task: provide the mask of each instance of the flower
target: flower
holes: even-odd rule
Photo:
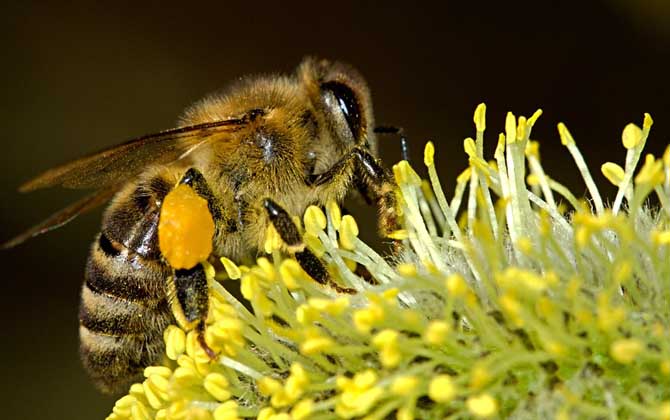
[[[211,292],[205,341],[219,356],[211,361],[199,346],[195,333],[172,325],[165,330],[166,364],[145,369],[145,380],[117,401],[108,419],[233,419],[384,418],[391,416],[406,419],[457,417],[668,418],[670,411],[670,223],[670,151],[661,158],[646,157],[641,169],[637,168],[653,121],[646,114],[642,128],[629,123],[622,133],[626,162],[604,164],[601,171],[619,190],[612,206],[608,209],[575,140],[564,123],[558,124],[559,135],[583,177],[589,196],[585,202],[543,171],[538,143],[529,139],[542,111],[527,118],[509,113],[492,161],[487,161],[483,153],[486,108],[482,103],[474,113],[475,137],[463,142],[469,164],[458,178],[453,198],[447,199],[438,176],[439,149],[432,142],[426,145],[424,159],[429,178],[424,181],[407,161],[393,166],[403,227],[390,236],[403,243],[398,254],[383,258],[358,238],[359,225],[334,203],[308,209],[301,225],[306,245],[328,265],[336,283],[359,292],[345,295],[311,280],[294,259],[280,253],[281,238],[273,231],[268,232],[264,256],[253,267],[239,266],[224,257],[220,274],[207,266]],[[225,290],[226,283],[240,281],[244,303]],[[357,265],[364,266],[376,281],[370,283],[355,274]],[[655,209],[646,203],[652,198],[660,203]]]

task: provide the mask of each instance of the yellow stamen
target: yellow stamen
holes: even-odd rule
[[[516,119],[514,115],[510,111],[506,115],[505,125],[505,129],[507,141],[508,145],[509,144],[515,143],[517,139],[517,130]]]
[[[327,207],[333,227],[337,230],[339,230],[342,216],[341,217],[341,212],[340,208],[336,202],[332,200],[328,202]]]
[[[239,267],[232,261],[229,259],[225,257],[221,257],[220,260],[223,265],[225,270],[227,274],[230,279],[239,279],[241,276],[241,271]]]
[[[485,103],[480,103],[476,108],[474,113],[473,120],[476,126],[476,130],[479,132],[485,131],[486,127],[486,107]]]
[[[342,220],[339,232],[340,232],[340,244],[343,249],[351,250],[355,249],[355,240],[358,236],[359,232],[358,226],[354,218],[350,215],[345,215]]]
[[[470,412],[477,417],[481,418],[485,418],[493,416],[498,410],[497,402],[491,395],[487,394],[483,394],[478,396],[472,396],[467,399],[466,404]]]
[[[435,149],[433,143],[429,141],[429,142],[426,143],[424,150],[424,164],[428,167],[432,166],[434,163],[434,159]]]
[[[643,136],[642,131],[639,127],[632,123],[628,123],[625,127],[622,133],[622,143],[626,149],[631,149],[637,146],[642,140]]]
[[[428,395],[433,401],[440,403],[446,403],[452,400],[456,395],[456,387],[452,380],[450,376],[446,375],[439,375],[430,381]]]
[[[601,171],[606,178],[614,185],[618,187],[624,179],[625,173],[623,168],[617,164],[612,162],[607,162],[601,166]]]
[[[564,123],[560,122],[559,124],[558,122],[558,129],[560,138],[563,145],[566,146],[574,145],[575,143],[574,139]]]
[[[215,398],[219,401],[225,401],[229,399],[231,395],[230,391],[228,390],[229,384],[228,380],[220,373],[210,373],[205,377],[204,382],[204,388]]]
[[[325,215],[319,207],[313,205],[309,206],[305,212],[304,217],[305,230],[309,233],[316,235],[321,231],[325,229],[327,224],[327,220]]]
[[[619,339],[611,344],[610,350],[610,354],[614,360],[620,363],[625,364],[629,364],[634,361],[636,356],[642,349],[642,344],[639,340],[633,339]]]
[[[401,376],[397,378],[392,382],[390,390],[394,394],[401,396],[406,396],[411,394],[417,391],[417,387],[419,380],[414,376]]]

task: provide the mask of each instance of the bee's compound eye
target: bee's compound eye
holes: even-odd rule
[[[324,92],[331,92],[336,102],[336,105],[343,115],[354,139],[358,138],[360,134],[361,122],[361,117],[360,108],[356,96],[352,90],[344,84],[336,81],[322,83],[321,88]]]

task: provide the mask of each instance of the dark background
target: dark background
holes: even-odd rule
[[[544,163],[549,173],[580,193],[584,191],[568,153],[562,149],[555,127],[560,119],[568,124],[601,186],[607,183],[598,168],[606,160],[624,161],[619,133],[630,120],[641,124],[643,111],[651,113],[656,121],[647,149],[660,155],[670,136],[670,12],[664,1],[623,1],[487,2],[444,1],[440,6],[405,3],[395,6],[333,2],[289,7],[285,2],[215,2],[177,7],[160,4],[107,8],[86,3],[54,6],[22,5],[2,10],[3,46],[3,177],[0,238],[8,238],[79,196],[78,191],[42,191],[23,196],[14,191],[17,185],[45,169],[128,138],[171,127],[183,107],[241,75],[266,72],[290,72],[306,53],[338,59],[354,64],[366,77],[372,89],[378,122],[403,126],[411,138],[416,164],[421,168],[423,143],[433,139],[438,151],[438,166],[450,192],[455,176],[467,165],[462,149],[462,138],[475,135],[471,115],[478,102],[487,102],[489,157],[508,110],[528,116],[540,106],[545,111],[532,136],[541,140]],[[94,212],[53,234],[42,236],[18,248],[0,253],[3,276],[0,306],[2,313],[2,394],[4,418],[100,419],[110,412],[114,400],[100,396],[88,382],[78,360],[77,317],[78,295],[89,244],[98,227],[100,212]],[[382,158],[389,164],[399,159],[398,143],[388,138],[382,145]]]

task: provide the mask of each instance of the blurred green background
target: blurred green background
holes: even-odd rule
[[[580,193],[584,191],[567,151],[561,149],[555,127],[560,119],[568,124],[601,186],[607,184],[598,169],[605,160],[623,161],[624,152],[620,144],[620,131],[630,120],[641,124],[643,111],[656,119],[648,150],[660,154],[670,138],[670,9],[667,1],[620,1],[481,2],[443,1],[438,5],[375,5],[365,2],[338,2],[301,4],[223,1],[173,6],[163,2],[109,6],[71,2],[48,6],[29,3],[3,7],[3,136],[0,238],[8,238],[81,195],[76,191],[42,191],[23,196],[14,191],[17,185],[45,169],[122,140],[171,127],[183,107],[241,75],[291,71],[306,53],[347,61],[362,71],[372,89],[378,123],[404,126],[411,140],[415,162],[421,167],[423,143],[430,139],[437,145],[439,169],[450,191],[455,177],[466,165],[461,140],[474,134],[472,111],[481,100],[488,104],[488,152],[492,151],[506,111],[529,115],[539,106],[546,111],[534,131],[534,137],[543,141],[541,151],[548,172]],[[99,210],[60,230],[0,255],[4,275],[0,303],[4,322],[1,390],[4,419],[103,419],[114,402],[98,394],[89,383],[78,360],[77,315],[79,289],[89,244],[99,226]],[[382,157],[389,165],[400,158],[396,141],[387,138],[381,145]],[[372,218],[374,210],[363,208],[357,211]]]

